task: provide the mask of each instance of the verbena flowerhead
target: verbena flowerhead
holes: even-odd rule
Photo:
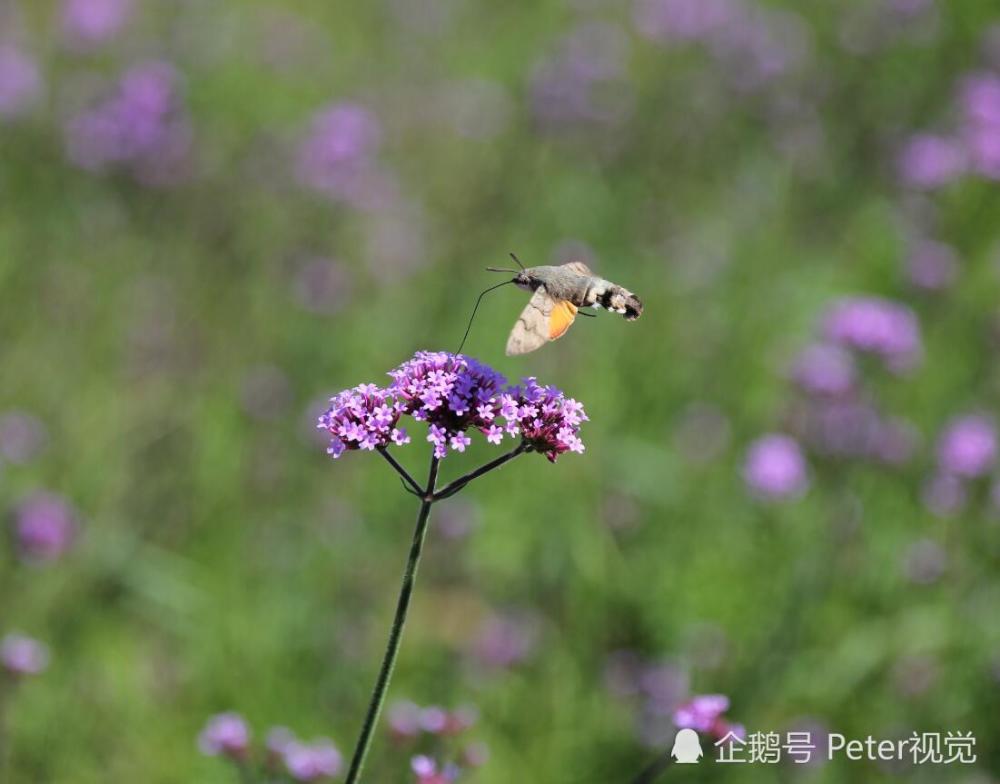
[[[62,25],[64,36],[73,46],[83,48],[100,45],[114,38],[125,24],[132,10],[132,0],[65,0],[62,9]]]
[[[0,122],[18,117],[26,112],[38,98],[42,88],[42,79],[40,71],[34,60],[13,46],[0,43]]]
[[[919,325],[915,315],[908,307],[882,298],[870,296],[840,298],[827,312],[824,323],[826,339],[849,348],[879,356],[891,371],[904,371],[915,365],[921,358],[922,346]]]
[[[211,717],[199,736],[198,745],[201,751],[208,756],[223,756],[238,760],[244,759],[249,752],[250,740],[250,729],[243,717],[233,712],[226,712]]]
[[[933,189],[941,187],[955,180],[967,171],[967,160],[966,153],[958,142],[950,138],[931,134],[918,134],[907,141],[900,154],[898,164],[900,176],[907,185],[923,189]]]
[[[792,378],[805,391],[811,394],[829,396],[843,395],[853,388],[856,378],[856,372],[854,360],[850,353],[841,347],[824,343],[814,343],[803,350],[795,359],[792,369]]]
[[[741,725],[731,723],[724,718],[723,714],[729,709],[730,701],[725,695],[717,694],[697,695],[677,708],[673,715],[674,725],[681,729],[691,729],[709,734],[720,739],[731,733],[739,738],[745,738],[745,728]]]
[[[450,764],[441,767],[433,758],[426,755],[419,755],[411,758],[411,769],[416,777],[417,784],[449,784],[457,779],[460,772],[456,765]]]
[[[21,557],[27,561],[37,563],[53,561],[62,555],[72,544],[76,534],[77,526],[75,514],[66,502],[58,496],[48,493],[38,493],[31,496],[19,505],[15,514],[15,532],[17,548]]]
[[[998,448],[996,426],[989,416],[972,414],[955,419],[947,426],[938,443],[938,463],[942,472],[953,476],[972,478],[983,476],[991,470],[996,459]]]
[[[46,645],[30,637],[17,633],[11,633],[0,639],[0,665],[7,672],[16,677],[39,674],[47,668],[49,660],[49,652]]]
[[[337,776],[342,767],[342,756],[334,744],[327,739],[319,739],[311,743],[305,743],[293,740],[285,746],[283,754],[286,768],[289,774],[296,782],[313,782]]]
[[[370,451],[393,444],[405,444],[410,440],[404,430],[396,427],[404,406],[394,399],[389,391],[371,384],[362,384],[352,389],[343,391],[331,399],[332,406],[318,418],[318,427],[329,432],[331,439],[327,452],[335,458],[350,450],[365,450]]]
[[[102,172],[115,167],[127,168],[144,184],[165,185],[174,183],[186,174],[192,138],[190,122],[181,100],[179,75],[169,63],[155,61],[137,64],[124,73],[112,93],[103,100],[70,119],[66,129],[67,154],[74,164],[86,170]]]
[[[414,357],[389,373],[392,383],[386,388],[365,384],[331,398],[332,407],[320,417],[318,426],[331,434],[330,455],[337,457],[351,449],[374,449],[410,441],[405,432],[395,426],[403,414],[428,425],[428,437],[437,458],[444,458],[450,451],[463,452],[472,440],[466,433],[469,429],[479,430],[491,444],[500,444],[506,438],[519,439],[552,461],[567,451],[582,452],[585,447],[579,437],[579,427],[587,418],[583,406],[554,387],[540,387],[534,378],[526,378],[521,385],[508,386],[503,375],[472,358],[446,352],[418,352]]]
[[[783,434],[769,434],[758,439],[749,448],[743,470],[744,479],[752,491],[762,497],[777,500],[797,497],[805,491],[809,483],[807,465],[801,449],[795,439]]]

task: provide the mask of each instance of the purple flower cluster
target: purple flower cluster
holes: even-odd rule
[[[890,370],[900,372],[910,369],[918,363],[922,356],[922,345],[919,324],[914,313],[904,305],[874,296],[844,297],[837,301],[828,309],[824,321],[824,334],[828,340],[847,348],[879,356]]]
[[[315,114],[297,152],[296,175],[301,184],[336,201],[344,202],[360,209],[375,209],[393,199],[395,189],[392,179],[378,164],[377,155],[382,139],[381,127],[376,117],[368,108],[355,103],[345,102],[332,105]]]
[[[309,743],[302,742],[289,734],[279,745],[276,741],[273,731],[269,735],[268,747],[270,751],[279,753],[290,776],[297,782],[314,782],[333,777],[339,774],[343,765],[342,755],[332,741],[322,738]]]
[[[49,652],[46,645],[30,637],[17,633],[11,633],[0,639],[0,665],[8,674],[17,677],[39,674],[47,668],[49,660]]]
[[[449,784],[457,780],[460,774],[460,769],[453,763],[441,765],[431,757],[426,755],[418,755],[411,758],[411,769],[415,776],[417,784]]]
[[[360,449],[370,451],[387,446],[392,443],[400,445],[410,442],[405,430],[395,427],[403,410],[402,403],[395,400],[389,390],[370,384],[362,384],[352,389],[343,391],[331,399],[332,406],[318,418],[318,428],[328,431],[331,437],[328,453],[336,458],[347,451]]]
[[[471,705],[449,710],[437,705],[421,706],[409,701],[400,701],[390,707],[387,720],[390,733],[396,741],[406,741],[416,739],[423,733],[433,736],[457,735],[471,728],[478,719],[478,713]]]
[[[750,489],[763,499],[776,500],[794,499],[802,495],[808,487],[809,482],[808,467],[802,451],[796,440],[785,434],[769,434],[759,438],[751,444],[748,450],[743,469],[744,480]]]
[[[719,64],[721,71],[736,90],[753,91],[798,69],[808,54],[810,41],[802,21],[794,13],[769,9],[744,0],[637,0],[634,9],[634,22],[639,33],[650,40],[665,44],[694,43],[701,44]]]
[[[299,782],[316,782],[332,778],[339,774],[342,768],[342,756],[332,741],[324,738],[308,743],[301,741],[287,728],[275,727],[268,732],[266,743],[267,754],[264,764],[270,774],[276,773],[279,767],[283,767],[292,780]],[[199,736],[198,747],[205,755],[225,757],[245,766],[251,758],[251,731],[247,721],[239,714],[232,711],[211,716]]]
[[[191,124],[181,101],[179,77],[174,68],[166,63],[153,61],[134,66],[125,72],[111,94],[93,106],[71,118],[67,124],[65,138],[68,157],[77,166],[90,171],[101,172],[116,168],[127,169],[143,183],[153,185],[171,185],[184,178],[188,168],[192,139]]]
[[[723,717],[730,707],[729,697],[719,694],[707,694],[693,697],[678,708],[673,715],[674,724],[680,729],[693,729],[699,732],[708,734],[717,739],[721,739],[730,734],[742,739],[746,736],[745,728],[741,725],[731,723]]]
[[[450,711],[435,705],[422,707],[408,700],[391,705],[388,715],[388,727],[392,738],[398,744],[415,744],[434,752],[434,757],[427,753],[414,756],[411,761],[411,768],[420,784],[442,784],[456,780],[465,767],[478,767],[486,762],[489,753],[483,743],[469,743],[457,749],[454,745],[456,737],[470,729],[478,720],[478,712],[471,706],[461,707]],[[453,760],[443,764],[437,759],[449,759]]]
[[[957,126],[949,133],[917,133],[903,145],[899,160],[900,175],[905,183],[916,188],[933,189],[946,185],[963,175],[970,174],[991,180],[1000,180],[1000,73],[993,71],[981,71],[966,76],[959,85],[957,98],[958,108]]]
[[[89,48],[101,45],[113,39],[124,27],[133,9],[133,0],[64,0],[62,11],[62,24],[64,37],[75,48]]]
[[[34,60],[25,53],[11,45],[0,43],[0,122],[18,117],[27,112],[38,98],[42,89],[42,78],[38,67]]]
[[[576,27],[560,39],[552,53],[536,65],[532,75],[530,90],[532,111],[539,124],[547,130],[564,131],[618,126],[630,115],[634,101],[631,86],[627,80],[627,60],[629,41],[625,31],[610,23],[591,22]]]
[[[532,614],[508,612],[492,614],[485,618],[471,644],[471,652],[479,662],[491,669],[504,669],[511,668],[526,661],[537,647],[540,635],[539,620]]]
[[[22,501],[15,511],[15,539],[21,559],[31,563],[44,563],[56,560],[71,547],[77,532],[76,515],[70,506],[60,497],[49,493],[37,493]]]
[[[211,717],[198,737],[198,748],[205,754],[209,756],[222,756],[237,760],[244,760],[249,752],[251,735],[249,726],[243,717],[233,712],[225,712]]]
[[[418,352],[414,357],[389,373],[393,381],[387,389],[365,384],[331,398],[332,407],[319,418],[318,427],[331,433],[331,442],[328,451],[335,458],[352,449],[373,449],[409,442],[405,431],[395,427],[403,413],[428,425],[428,442],[433,443],[435,456],[442,458],[450,451],[463,452],[472,440],[465,434],[468,429],[478,429],[490,443],[500,444],[505,437],[520,438],[533,450],[544,453],[551,462],[566,451],[583,452],[584,446],[578,435],[579,427],[587,418],[582,405],[554,387],[540,387],[533,378],[525,379],[522,385],[508,386],[501,374],[469,357],[443,352]]]
[[[954,419],[946,425],[938,440],[936,473],[925,483],[922,496],[925,504],[935,515],[946,517],[961,511],[969,497],[967,485],[990,476],[996,466],[999,448],[997,427],[993,418],[985,414],[967,414]]]

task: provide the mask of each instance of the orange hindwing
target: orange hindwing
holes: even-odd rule
[[[549,319],[549,340],[555,340],[561,337],[569,328],[573,323],[577,314],[578,308],[570,302],[566,300],[560,300],[555,303],[552,309]]]

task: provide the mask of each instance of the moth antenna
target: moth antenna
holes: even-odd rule
[[[516,255],[512,252],[509,253],[510,256],[515,262],[521,270],[524,270],[525,268]]]
[[[518,273],[518,270],[506,268],[486,267],[485,270],[493,272]]]
[[[460,354],[463,348],[470,331],[476,314],[481,301],[486,294],[498,288],[513,283],[509,280],[490,287],[480,293],[477,299],[461,342],[456,354]]]

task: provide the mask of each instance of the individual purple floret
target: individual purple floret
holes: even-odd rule
[[[15,512],[15,536],[19,554],[26,561],[37,563],[49,562],[55,560],[68,550],[74,541],[77,529],[76,515],[70,506],[61,498],[53,494],[40,492],[29,497],[18,506]]]
[[[972,414],[955,419],[946,428],[939,439],[937,453],[940,470],[949,475],[966,478],[975,478],[987,474],[993,467],[997,454],[997,433],[994,421],[989,416]]]
[[[38,98],[42,88],[42,80],[40,72],[34,60],[15,47],[0,43],[0,122],[18,117],[26,112]]]
[[[132,10],[132,0],[65,0],[62,9],[62,25],[64,37],[74,47],[87,48],[103,44],[114,38],[121,30],[127,22]]]
[[[816,343],[805,348],[795,359],[792,370],[792,376],[796,383],[806,392],[817,395],[836,396],[845,394],[851,390],[855,382],[856,372],[854,360],[849,352],[840,347],[822,343]]]
[[[340,753],[332,742],[326,739],[319,739],[310,744],[293,741],[286,746],[284,753],[284,758],[287,771],[294,780],[302,782],[312,782],[333,777],[339,773],[342,767],[342,758]]]
[[[807,465],[801,449],[793,438],[782,434],[768,434],[752,443],[748,451],[743,470],[744,479],[751,490],[763,498],[777,500],[798,497],[805,491],[809,483]]]
[[[393,444],[404,444],[410,441],[404,430],[395,427],[404,408],[400,402],[393,400],[390,391],[371,384],[364,384],[340,393],[331,399],[332,407],[319,417],[318,428],[327,430],[332,437],[327,452],[335,458],[347,451],[360,449],[370,451]]]
[[[11,633],[0,639],[0,664],[6,672],[16,677],[39,674],[46,669],[50,658],[48,648],[42,643],[28,636],[17,633]]]
[[[155,185],[172,184],[183,177],[191,147],[190,123],[181,103],[179,79],[174,67],[164,62],[145,62],[130,68],[122,77],[112,94],[94,106],[70,119],[66,129],[67,154],[72,162],[83,169],[102,172],[117,166],[127,167],[144,183]]]
[[[248,754],[250,742],[250,729],[243,717],[234,712],[225,712],[211,717],[200,734],[198,740],[199,749],[208,756],[223,756],[242,761]]]
[[[922,349],[919,325],[913,312],[906,306],[874,296],[845,297],[837,301],[828,309],[824,321],[824,333],[828,340],[859,351],[871,353],[881,357],[888,368],[894,371],[904,371],[914,366],[921,359]]]

